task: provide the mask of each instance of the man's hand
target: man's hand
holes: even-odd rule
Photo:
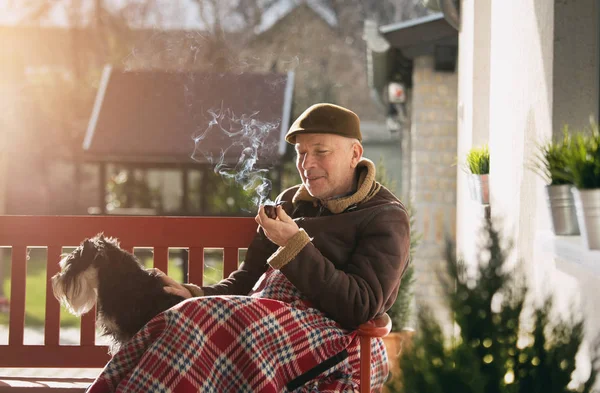
[[[267,216],[264,210],[264,206],[261,205],[255,220],[263,229],[268,239],[279,246],[285,246],[290,239],[297,233],[299,232],[299,227],[293,220],[284,210],[280,205],[276,207],[277,219],[272,219]]]
[[[160,270],[155,268],[151,270],[153,270],[161,279],[165,285],[163,288],[165,292],[171,294],[180,296],[186,299],[192,298],[192,295],[187,288],[168,276]]]

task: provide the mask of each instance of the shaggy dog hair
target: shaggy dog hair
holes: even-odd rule
[[[61,271],[52,278],[53,295],[73,314],[79,316],[87,312],[97,305],[97,322],[103,333],[112,339],[111,354],[115,352],[148,322],[157,315],[185,299],[181,297],[167,293],[162,289],[165,285],[157,272],[145,269],[134,255],[120,248],[117,239],[104,237],[102,233],[93,238],[84,240],[73,252],[63,257],[60,263]]]

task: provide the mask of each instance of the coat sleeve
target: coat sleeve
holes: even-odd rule
[[[308,234],[303,229],[290,240],[285,247],[280,247],[269,260],[270,265],[281,270],[284,275],[320,309],[346,328],[352,329],[386,311],[393,302],[391,298],[396,296],[401,276],[409,259],[410,233],[408,217],[405,210],[396,206],[389,206],[380,210],[372,217],[362,224],[355,250],[343,270],[339,269],[314,246]]]
[[[268,258],[277,250],[278,246],[270,241],[266,236],[262,228],[258,227],[256,235],[248,248],[244,262],[230,276],[211,286],[200,286],[192,284],[183,284],[190,292],[194,297],[203,296],[226,295],[239,295],[243,296],[248,295],[258,280],[267,269],[269,265],[267,263]],[[276,198],[276,202],[281,201],[285,193],[290,193],[290,190],[286,190]]]
[[[267,269],[268,266],[266,262],[268,258],[278,247],[268,240],[261,229],[259,229],[247,251],[245,260],[236,271],[230,274],[230,276],[211,286],[196,287],[202,291],[191,292],[195,296],[232,295],[248,295],[258,280]],[[185,286],[189,289],[189,284]]]

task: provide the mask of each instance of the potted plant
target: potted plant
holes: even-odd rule
[[[490,165],[490,155],[488,146],[486,145],[480,147],[474,147],[467,153],[466,160],[466,165],[468,173],[468,178],[470,193],[472,200],[482,204],[489,204],[489,181],[488,181]]]
[[[509,250],[503,247],[503,238],[487,218],[484,232],[488,235],[475,270],[462,260],[457,260],[454,245],[448,242],[446,257],[446,275],[440,275],[441,285],[455,324],[452,333],[444,330],[435,315],[423,307],[419,313],[419,332],[412,338],[411,346],[404,351],[400,360],[403,375],[391,379],[386,385],[389,393],[435,392],[440,393],[468,392],[473,393],[570,392],[592,393],[597,378],[600,356],[598,344],[591,346],[591,362],[578,360],[576,365],[591,369],[590,376],[580,381],[572,380],[578,353],[584,341],[584,320],[574,313],[564,318],[558,317],[549,297],[542,305],[526,305],[529,295],[526,280],[515,275],[508,268]]]
[[[550,141],[538,147],[533,168],[535,172],[543,178],[547,185],[545,186],[547,199],[553,231],[555,235],[580,235],[573,195],[571,191],[572,187],[572,183],[565,174],[565,169],[567,165],[567,159],[571,145],[571,139],[569,135],[568,126],[565,126],[563,130],[563,138],[559,141]]]
[[[592,120],[589,132],[579,132],[573,135],[567,155],[564,176],[572,182],[576,188],[573,189],[575,205],[581,234],[588,249],[595,250],[600,250],[600,134],[597,123]]]

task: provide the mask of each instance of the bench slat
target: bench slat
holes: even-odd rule
[[[9,216],[0,216],[0,245],[23,244],[41,246],[56,244],[67,246],[79,245],[85,237],[92,237],[101,231],[107,236],[116,237],[125,245],[132,245],[136,247],[213,247],[217,248],[228,247],[247,247],[256,233],[257,225],[253,218],[237,217],[143,217],[113,216]]]
[[[224,247],[224,263],[223,272],[224,278],[228,277],[231,273],[237,269],[238,265],[238,248],[230,247]]]
[[[4,346],[0,358],[0,367],[50,368],[103,368],[110,359],[107,346],[97,346],[83,347],[75,345],[66,345],[55,347],[50,347],[38,345],[25,345],[20,347]]]
[[[60,271],[59,260],[63,249],[59,246],[49,246],[47,254],[47,264],[46,297],[45,307],[44,340],[45,345],[50,346],[59,346],[60,317],[60,305],[56,300],[53,294],[51,279],[54,275]]]
[[[203,285],[204,263],[204,247],[190,247],[189,251],[188,274],[188,280],[187,282],[201,286]]]
[[[11,280],[10,314],[9,333],[9,345],[14,346],[23,346],[25,309],[26,279],[27,262],[26,264],[27,254],[27,246],[14,245],[12,249]]]
[[[168,251],[169,251],[167,247],[154,247],[153,266],[168,275]]]
[[[0,376],[0,393],[14,393],[18,392],[37,393],[84,393],[87,387],[93,383],[94,379],[72,378],[51,378],[29,377],[6,377]]]

